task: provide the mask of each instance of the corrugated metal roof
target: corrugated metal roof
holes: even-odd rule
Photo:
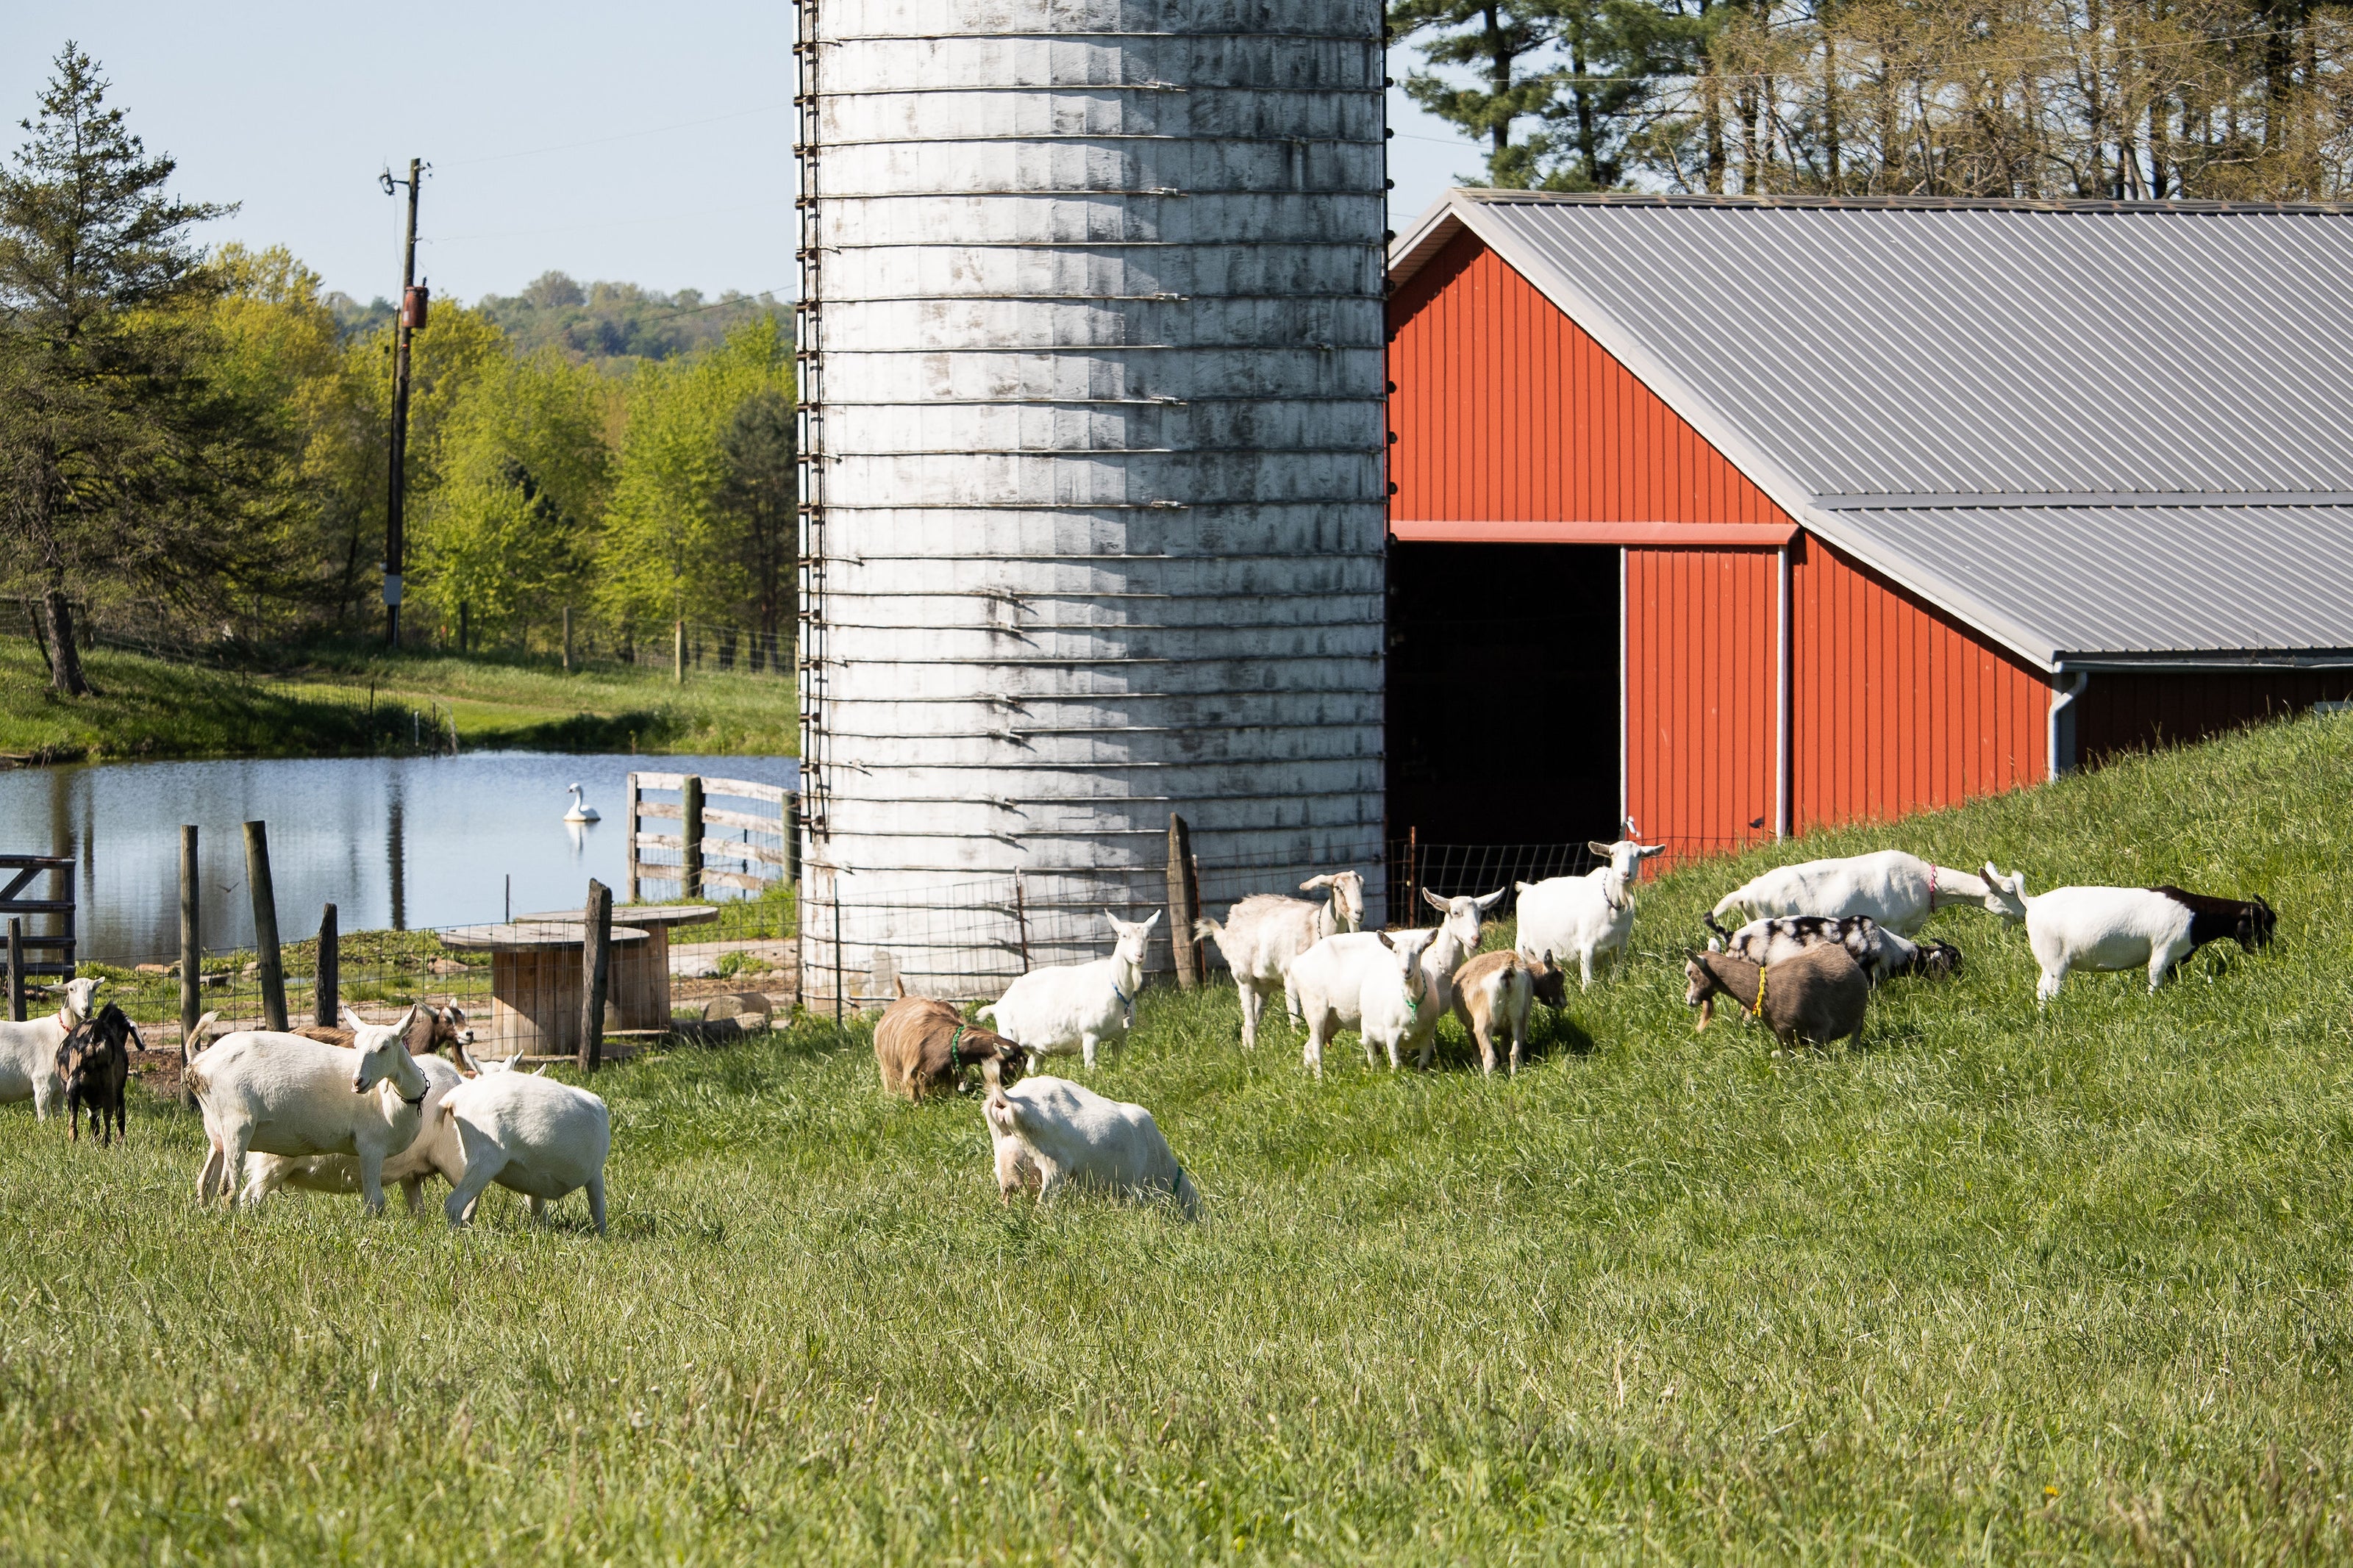
[[[2353,211],[2211,205],[1889,203],[1564,198],[1483,191],[1454,193],[1394,247],[1392,279],[1400,282],[1466,226],[1584,327],[1807,527],[2046,667],[2068,657],[2353,650]]]

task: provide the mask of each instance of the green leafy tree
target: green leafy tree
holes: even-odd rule
[[[55,689],[77,696],[90,689],[76,652],[69,591],[101,574],[110,584],[235,579],[242,527],[271,466],[266,434],[257,440],[252,409],[231,382],[213,379],[210,306],[224,282],[187,238],[190,227],[230,210],[168,196],[174,162],[149,154],[106,97],[96,62],[69,42],[60,52],[14,165],[0,172],[0,520],[6,570],[40,596]]]
[[[1488,144],[1488,179],[1494,185],[1524,189],[1538,179],[1540,148],[1514,140],[1514,127],[1523,120],[1542,117],[1553,102],[1563,71],[1550,63],[1557,21],[1547,0],[1391,0],[1386,17],[1394,38],[1419,40],[1417,47],[1429,65],[1472,77],[1471,85],[1435,69],[1412,72],[1404,85],[1410,99]]]
[[[789,347],[777,321],[766,318],[733,331],[720,347],[678,361],[641,363],[629,377],[628,417],[596,564],[596,599],[608,618],[628,632],[680,618],[733,618],[753,601],[756,567],[746,552],[743,513],[731,500],[728,437],[742,405],[770,392],[790,395]]]
[[[727,469],[721,494],[723,509],[733,523],[737,554],[747,575],[753,616],[762,637],[754,658],[782,662],[790,638],[780,634],[797,611],[797,451],[795,401],[782,387],[768,387],[739,405],[721,442]]]

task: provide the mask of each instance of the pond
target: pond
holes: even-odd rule
[[[179,833],[183,823],[199,826],[204,944],[208,950],[249,943],[253,930],[240,825],[266,820],[281,934],[290,940],[314,932],[323,903],[336,902],[342,930],[440,927],[582,903],[591,876],[626,896],[625,780],[629,771],[691,773],[797,787],[799,763],[793,758],[600,755],[488,751],[454,757],[227,760],[58,766],[0,773],[0,853],[70,853],[79,864],[80,958],[122,964],[177,958]],[[605,819],[584,826],[564,823],[574,781]]]

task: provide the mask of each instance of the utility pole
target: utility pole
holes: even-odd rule
[[[412,331],[425,324],[426,292],[416,285],[416,245],[419,189],[425,164],[412,157],[407,181],[396,181],[386,168],[380,176],[380,184],[388,196],[404,184],[408,194],[402,289],[396,331],[394,402],[391,428],[385,572],[383,596],[386,610],[387,647],[398,648],[404,562],[405,455],[409,398]]]

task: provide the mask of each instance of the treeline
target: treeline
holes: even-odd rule
[[[69,44],[0,187],[0,588],[26,600],[42,627],[59,690],[86,690],[71,623],[79,611],[171,615],[193,636],[268,641],[381,627],[393,323],[361,316],[284,249],[197,248],[193,227],[228,210],[169,195],[172,160],[148,154],[106,97],[96,63]],[[646,319],[627,353],[580,353],[539,315],[505,328],[499,300],[467,307],[438,300],[413,339],[405,622],[422,637],[512,646],[571,606],[623,646],[685,619],[757,629],[749,658],[788,657],[793,605],[795,458],[791,346],[772,301],[733,300],[735,320],[666,338]],[[541,305],[596,321],[593,296],[541,279]],[[638,317],[661,313],[639,293]]]
[[[1947,6],[1905,0],[1391,0],[1388,26],[1427,62],[1405,85],[1415,100],[1486,144],[1486,182],[1508,187],[1598,191],[1633,184],[1704,193],[2295,201],[2343,199],[2353,181],[2353,7],[2306,0],[1994,0]]]

